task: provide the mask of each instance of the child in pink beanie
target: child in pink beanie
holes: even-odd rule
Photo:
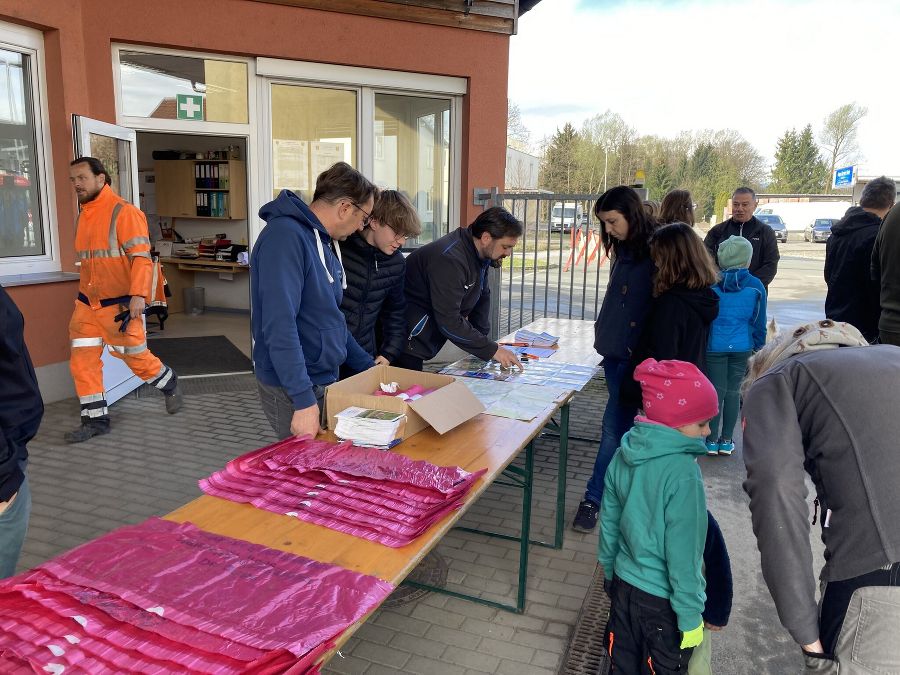
[[[600,522],[601,527],[599,558],[607,579],[611,581],[611,609],[606,638],[614,672],[639,673],[649,664],[655,674],[686,673],[692,650],[703,641],[703,614],[706,595],[702,563],[708,523],[703,480],[695,458],[706,453],[704,440],[709,431],[708,421],[718,413],[717,390],[694,364],[674,360],[658,362],[650,357],[637,367],[633,378],[641,384],[644,416],[637,416],[635,426],[624,437],[606,475]]]

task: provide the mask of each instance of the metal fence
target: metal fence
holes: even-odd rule
[[[511,255],[504,260],[498,274],[492,275],[492,333],[494,337],[510,333],[538,318],[549,317],[593,320],[597,316],[607,273],[608,262],[600,240],[600,223],[593,217],[592,208],[599,194],[501,193],[494,192],[484,198],[485,207],[504,206],[524,224],[524,231]]]

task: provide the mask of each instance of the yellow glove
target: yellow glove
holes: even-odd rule
[[[682,633],[682,640],[680,646],[681,649],[685,649],[697,647],[702,643],[704,635],[703,630],[703,622],[696,628]]]

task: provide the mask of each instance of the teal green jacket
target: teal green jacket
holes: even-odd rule
[[[680,631],[689,631],[701,625],[705,599],[705,581],[702,572],[702,559],[707,529],[707,517],[704,487],[696,456],[706,454],[703,438],[691,438],[671,428],[640,418],[634,427],[626,434],[607,471],[600,515],[600,536],[599,559],[609,580],[614,575],[647,593],[668,599],[677,617]]]

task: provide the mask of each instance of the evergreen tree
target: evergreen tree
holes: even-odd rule
[[[802,194],[823,192],[829,183],[829,170],[828,166],[821,156],[819,148],[815,141],[811,125],[809,123],[799,135],[797,146],[797,172],[795,184],[797,192]]]
[[[828,166],[821,157],[819,148],[815,142],[811,125],[807,125],[799,134],[795,129],[788,130],[778,141],[775,156],[776,162],[772,172],[772,183],[770,188],[773,192],[784,193],[818,193],[825,189],[828,179]]]
[[[558,193],[571,193],[577,190],[576,182],[578,166],[577,161],[579,140],[579,136],[575,129],[570,123],[566,123],[562,130],[557,130],[546,147],[541,168],[540,184],[542,188]]]
[[[649,166],[645,171],[646,175],[645,186],[648,190],[650,199],[661,200],[671,190],[677,186],[673,173],[665,161],[658,159]]]
[[[794,192],[793,185],[793,177],[796,173],[798,137],[795,128],[786,131],[782,137],[777,141],[775,156],[775,164],[772,171],[770,190],[776,193],[789,193]]]

